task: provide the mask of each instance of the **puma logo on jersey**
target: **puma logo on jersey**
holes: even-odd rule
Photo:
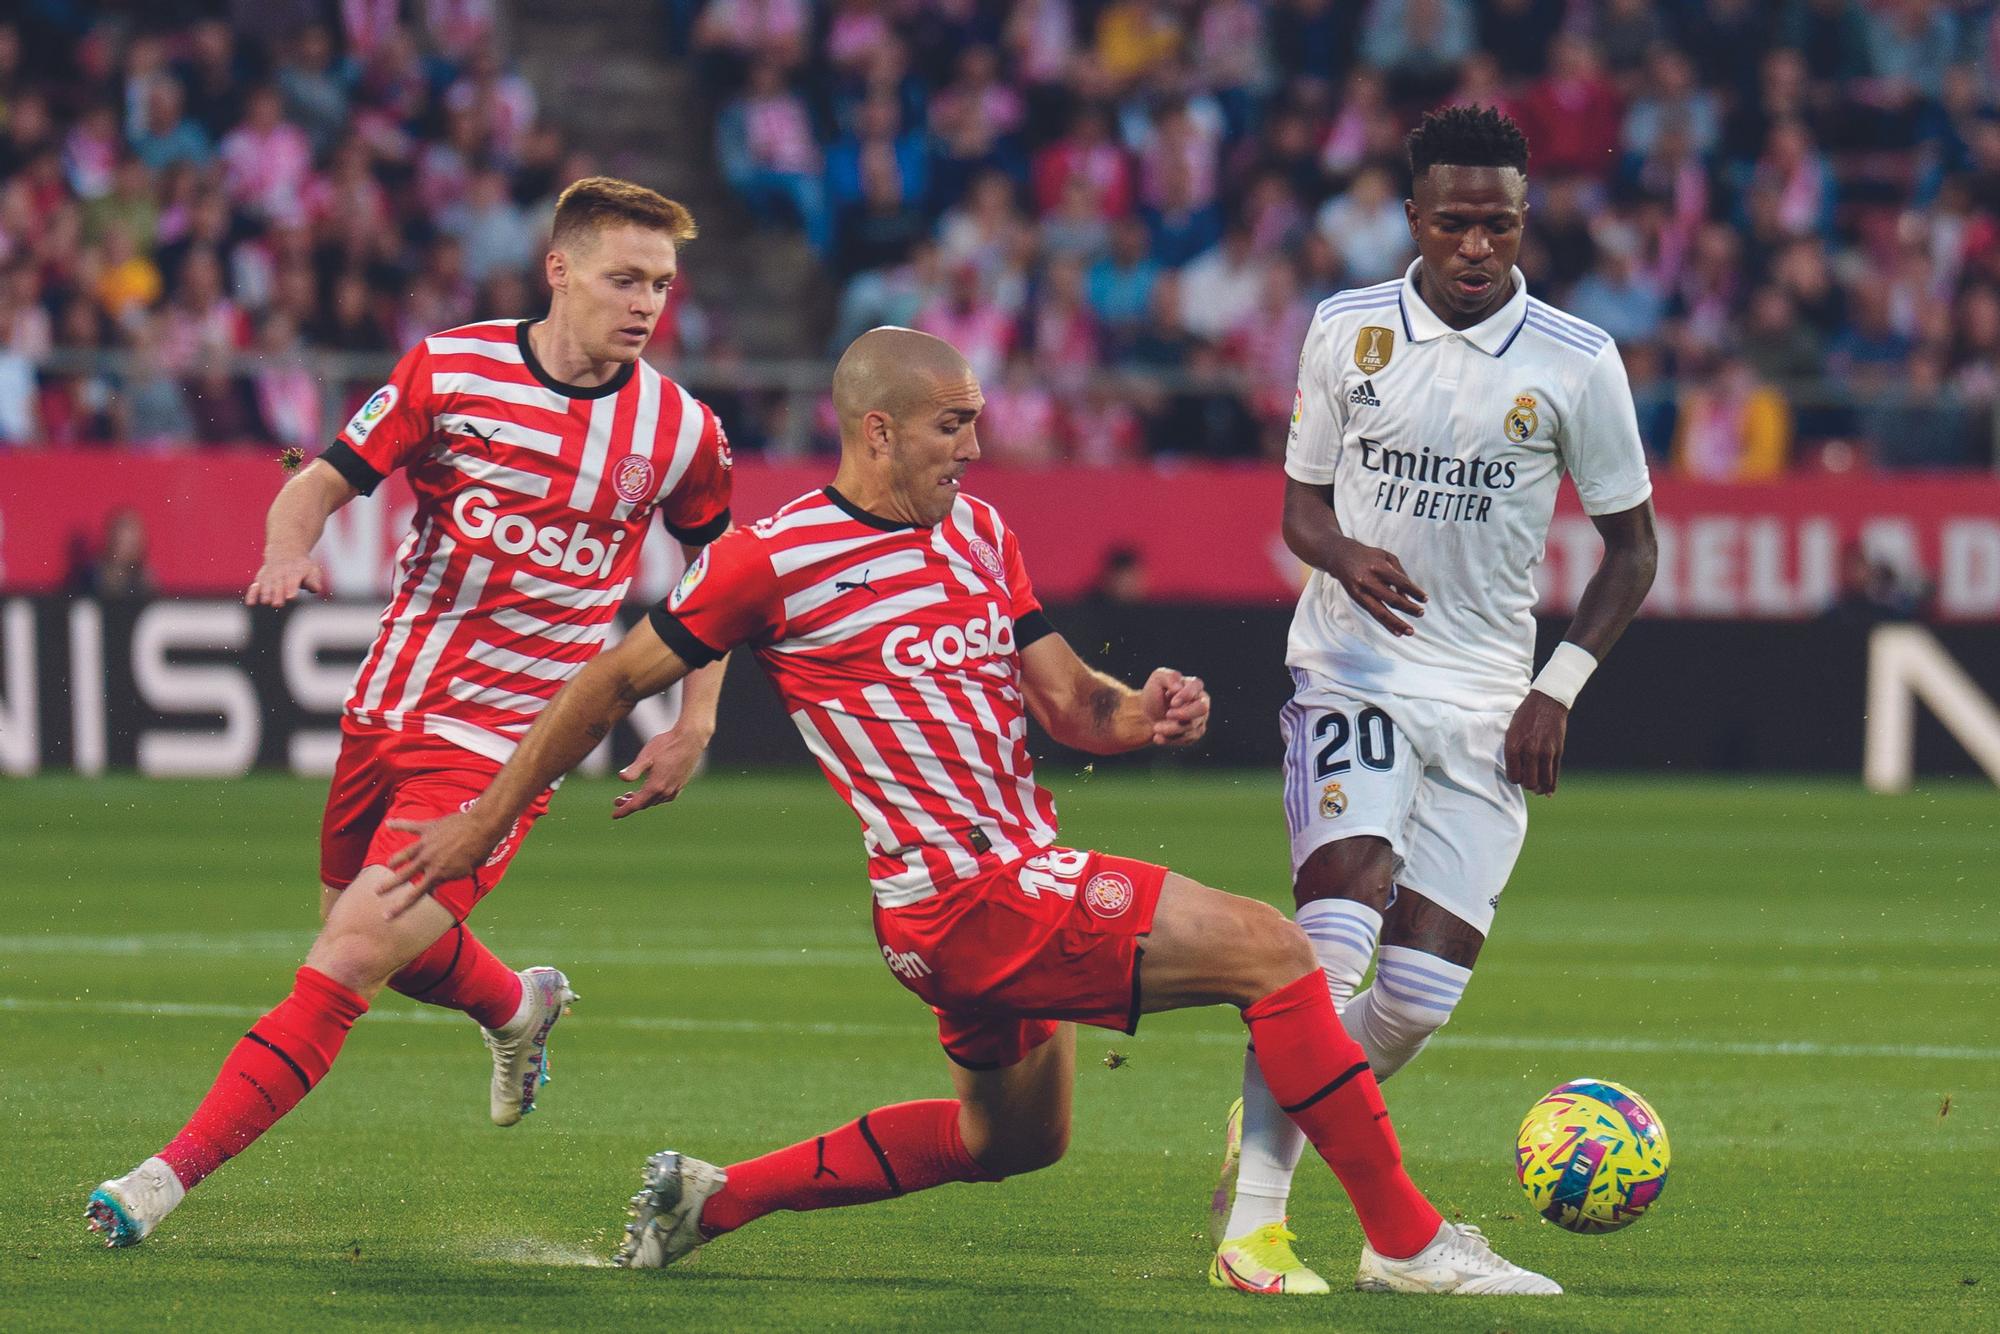
[[[836,580],[834,586],[836,594],[853,591],[865,591],[872,596],[877,593],[868,579],[869,569],[864,569],[860,578],[855,580]]]
[[[1374,407],[1381,407],[1382,403],[1369,378],[1353,389],[1349,395],[1349,402],[1356,405]]]
[[[904,679],[914,679],[940,668],[953,668],[982,659],[1011,655],[1016,647],[1013,619],[989,600],[984,616],[959,625],[939,626],[927,636],[917,627],[903,626],[891,631],[882,642],[882,660],[889,671]]]

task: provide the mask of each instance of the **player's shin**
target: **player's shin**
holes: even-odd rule
[[[308,965],[298,970],[291,995],[255,1023],[227,1057],[213,1085],[182,1131],[158,1153],[185,1187],[191,1187],[247,1147],[301,1101],[331,1067],[352,1024],[369,1008],[366,998]]]
[[[705,1203],[699,1228],[706,1239],[731,1231],[763,1215],[782,1210],[802,1211],[869,1203],[950,1183],[999,1180],[968,1153],[959,1128],[960,1102],[940,1099],[904,1103],[880,1108],[821,1136],[726,1168],[727,1184]]]
[[[1260,1227],[1285,1220],[1291,1182],[1306,1142],[1303,1134],[1272,1096],[1253,1050],[1245,1054],[1242,1139],[1234,1202],[1223,1234],[1227,1237],[1243,1237]],[[1315,899],[1300,906],[1296,920],[1307,935],[1324,974],[1337,1012],[1344,1008],[1366,974],[1382,924],[1381,914],[1368,905],[1346,899]]]
[[[1337,1175],[1352,1202],[1370,1245],[1379,1255],[1401,1257],[1413,1255],[1432,1242],[1443,1219],[1403,1172],[1399,1145],[1373,1074],[1359,1045],[1343,1031],[1322,973],[1314,970],[1247,1007],[1243,1011],[1258,1061],[1271,1093]]]
[[[506,965],[461,922],[446,930],[434,943],[388,980],[391,988],[410,998],[424,1003],[465,1012],[487,1029],[504,1029],[522,1008],[524,994],[521,976]]]
[[[1355,996],[1343,1012],[1344,1023],[1364,1049],[1378,1080],[1385,1080],[1409,1063],[1450,1016],[1469,982],[1472,971],[1422,951],[1386,945],[1381,950],[1373,985]]]

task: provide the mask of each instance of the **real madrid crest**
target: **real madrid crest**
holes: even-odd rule
[[[1354,363],[1365,374],[1373,374],[1380,371],[1390,363],[1394,350],[1394,335],[1392,330],[1379,326],[1365,326],[1358,332],[1354,352]]]
[[[1514,399],[1515,406],[1506,414],[1504,421],[1504,434],[1509,441],[1517,444],[1526,442],[1533,436],[1539,426],[1536,397],[1523,393]]]
[[[1347,807],[1347,798],[1338,782],[1327,783],[1323,790],[1319,805],[1321,817],[1332,819],[1341,816]]]

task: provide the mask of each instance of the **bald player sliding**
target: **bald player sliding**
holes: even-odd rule
[[[1211,889],[1149,863],[1059,844],[1052,798],[1035,783],[1024,739],[1030,714],[1060,743],[1099,754],[1193,743],[1205,730],[1210,702],[1200,680],[1160,668],[1136,689],[1086,667],[1041,611],[1015,537],[992,506],[961,493],[985,399],[968,365],[947,343],[907,329],[874,329],[849,348],[834,376],[843,452],[833,483],[712,544],[661,608],[566,685],[471,810],[419,826],[384,894],[395,913],[480,863],[534,796],[583,758],[633,705],[741,644],[754,652],[828,779],[862,823],[880,952],[895,977],[934,1010],[956,1096],[883,1106],[823,1135],[724,1169],[667,1149],[650,1157],[618,1264],[657,1269],[768,1213],[868,1203],[954,1182],[989,1182],[1055,1164],[1069,1140],[1077,1022],[1132,1032],[1144,1013],[1225,1002],[1240,1008],[1275,1094],[1342,1181],[1367,1236],[1356,1285],[1368,1291],[1558,1293],[1555,1283],[1503,1261],[1475,1231],[1445,1221],[1404,1174],[1396,1138],[1361,1050],[1342,1030],[1305,934],[1267,905]]]

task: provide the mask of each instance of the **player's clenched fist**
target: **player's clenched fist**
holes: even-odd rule
[[[323,596],[327,590],[327,577],[323,566],[309,555],[265,560],[245,594],[245,605],[281,607],[297,596],[301,588]]]
[[[502,831],[492,831],[479,817],[476,808],[429,821],[390,820],[388,829],[415,834],[419,837],[390,856],[389,866],[398,876],[377,891],[383,898],[384,916],[393,920],[409,910],[435,886],[468,877],[484,864],[500,841]]]
[[[1398,636],[1414,635],[1414,628],[1395,613],[1421,618],[1428,596],[1406,572],[1399,558],[1388,551],[1345,538],[1339,543],[1327,572],[1337,580],[1359,606],[1391,633]]]
[[[1159,668],[1152,673],[1142,690],[1142,710],[1153,726],[1152,743],[1156,745],[1186,745],[1198,740],[1205,731],[1210,711],[1210,698],[1200,678],[1186,675],[1172,669]]]
[[[1507,779],[1536,794],[1551,795],[1556,789],[1566,738],[1569,709],[1556,700],[1532,689],[1515,712],[1506,736],[1504,750]]]

